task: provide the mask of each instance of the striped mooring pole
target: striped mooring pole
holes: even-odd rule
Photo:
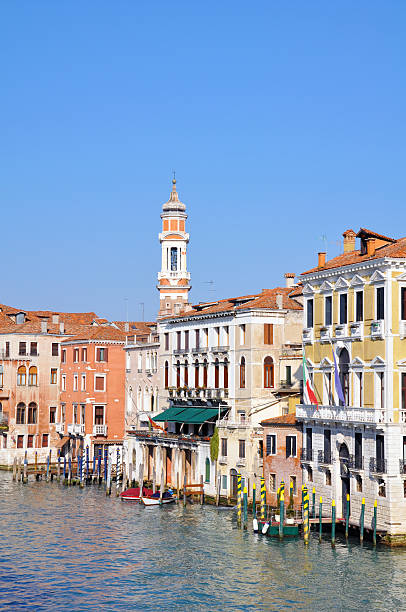
[[[64,456],[63,471],[63,479],[66,480],[66,455]]]
[[[50,463],[50,455],[48,454],[47,458],[47,462],[46,477],[46,481],[49,482]]]
[[[373,545],[376,546],[376,541],[377,521],[377,500],[375,500],[374,503],[373,525]]]
[[[316,496],[316,491],[314,486],[313,485],[312,494],[312,518],[316,518],[316,504],[315,500]]]
[[[319,511],[319,541],[321,544],[322,538],[322,496],[320,496]]]
[[[89,447],[87,444],[86,449],[86,481],[88,481],[89,477]]]
[[[303,519],[304,539],[304,543],[307,545],[309,542],[309,499],[307,487],[305,487],[303,491]]]
[[[120,493],[119,488],[119,481],[120,461],[120,453],[119,448],[117,448],[116,463],[116,496],[118,497]]]
[[[82,452],[79,458],[80,460],[80,488],[83,488],[84,486],[84,453],[82,448]]]
[[[293,509],[294,504],[293,493],[293,482],[291,479],[290,483],[289,506]]]
[[[363,542],[364,532],[364,528],[365,508],[365,499],[363,496],[362,501],[361,507],[360,524],[360,541],[361,545]]]
[[[57,472],[58,476],[57,477],[57,481],[60,482],[60,467],[61,462],[60,451],[58,448],[58,467]]]
[[[246,531],[247,528],[248,512],[248,505],[247,488],[248,487],[244,486],[243,495],[243,527]]]
[[[68,482],[69,486],[71,484],[72,470],[72,465],[71,458],[69,455],[68,460]]]
[[[279,538],[283,539],[284,533],[284,486],[280,491],[279,512],[280,516],[279,517]]]
[[[252,505],[253,513],[253,518],[256,519],[256,485],[254,481],[253,486],[253,507]]]
[[[350,496],[347,492],[346,501],[346,514],[345,531],[345,535],[346,539],[348,539],[349,531],[349,526],[350,506]]]
[[[237,475],[237,520],[238,524],[241,524],[241,499],[242,495],[241,486],[241,475],[239,472]]]
[[[104,478],[105,482],[107,481],[108,463],[109,459],[109,455],[107,447],[107,445],[104,450]]]
[[[335,546],[335,539],[336,519],[336,508],[335,501],[333,498],[332,503],[332,517],[331,536],[331,544],[334,549]]]
[[[260,493],[261,497],[260,501],[261,503],[260,508],[261,506],[261,519],[265,521],[265,515],[266,495],[265,478],[261,477],[260,481],[261,483],[261,489]]]

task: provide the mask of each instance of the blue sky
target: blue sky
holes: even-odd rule
[[[193,301],[243,294],[282,284],[284,271],[300,272],[313,266],[327,236],[328,256],[337,255],[343,230],[363,226],[394,237],[406,236],[405,212],[406,106],[405,35],[406,5],[402,0],[254,2],[144,2],[131,0],[67,2],[21,0],[0,3],[1,94],[0,99],[0,187],[3,229],[0,302],[23,307],[74,311],[93,310],[112,319],[124,319],[126,298],[131,319],[141,318],[141,302],[145,303],[145,319],[155,318],[158,307],[156,277],[160,264],[159,233],[161,204],[168,199],[172,169],[176,170],[179,194],[188,207],[189,255]]]

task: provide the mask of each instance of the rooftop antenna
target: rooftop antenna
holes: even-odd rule
[[[125,321],[128,322],[128,298],[126,297],[124,298],[125,306]]]
[[[144,312],[145,304],[146,303],[142,302],[138,304],[141,306],[142,317],[142,321],[144,321]]]
[[[203,284],[207,284],[210,285],[211,288],[208,288],[208,292],[215,292],[214,281],[212,280],[208,280],[210,281],[203,281]]]
[[[323,243],[323,248],[326,253],[327,253],[327,242],[328,244],[327,236],[326,234],[322,234],[320,237],[320,239]]]

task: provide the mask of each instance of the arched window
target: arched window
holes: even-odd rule
[[[198,388],[199,386],[199,364],[198,360],[195,360],[194,367],[194,382],[195,388]]]
[[[264,388],[273,388],[274,386],[274,363],[272,358],[270,357],[266,357],[264,361]]]
[[[343,348],[340,353],[339,357],[339,361],[340,379],[344,397],[345,401],[344,405],[348,406],[349,406],[349,364],[350,360],[348,350],[345,348]],[[340,405],[343,405],[342,400],[339,400]]]
[[[151,388],[151,396],[150,400],[151,410],[152,413],[154,410],[154,402],[155,398],[154,397],[153,391]]]
[[[168,361],[165,361],[164,370],[165,388],[166,390],[169,386],[169,365]]]
[[[240,366],[240,388],[245,388],[246,384],[246,380],[245,365],[246,367],[245,357],[241,357]]]
[[[173,271],[177,271],[178,267],[178,261],[177,259],[178,251],[177,247],[171,247],[171,270]]]
[[[228,384],[229,386],[228,379],[228,361],[226,358],[224,361],[224,389],[228,389]]]
[[[203,363],[203,387],[206,388],[207,388],[208,376],[208,363],[206,359],[205,359]]]
[[[27,423],[30,424],[36,424],[37,422],[37,406],[35,402],[31,402],[28,406],[28,416]]]
[[[205,463],[205,482],[208,483],[210,482],[210,462],[209,458],[206,458]]]
[[[16,416],[16,424],[25,424],[25,404],[21,402],[17,405]]]
[[[188,386],[188,362],[186,359],[184,366],[184,386]]]
[[[217,390],[219,387],[219,380],[220,368],[219,361],[217,358],[215,361],[214,367],[215,371],[215,375],[214,379],[215,379],[214,385]]]
[[[31,366],[29,369],[29,373],[28,384],[31,386],[36,386],[37,384],[37,377],[38,379],[37,372],[37,367],[35,366]]]
[[[17,385],[21,386],[26,385],[26,370],[25,366],[21,366],[18,368],[17,375]]]
[[[176,385],[178,389],[181,385],[181,372],[180,361],[177,361],[176,366]]]

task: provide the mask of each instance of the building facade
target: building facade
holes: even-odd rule
[[[302,451],[303,479],[321,495],[326,504],[335,499],[339,518],[344,515],[344,504],[348,493],[351,499],[351,513],[358,522],[362,497],[366,498],[366,522],[371,522],[374,503],[377,499],[378,528],[393,537],[406,534],[406,482],[405,457],[406,435],[405,427],[406,403],[406,239],[396,240],[362,228],[357,234],[351,229],[344,233],[344,254],[327,261],[324,253],[319,254],[318,266],[301,275],[305,300],[303,340],[309,374],[319,406],[306,403],[297,407],[297,417],[303,424],[304,447]],[[361,243],[356,250],[357,237]]]

